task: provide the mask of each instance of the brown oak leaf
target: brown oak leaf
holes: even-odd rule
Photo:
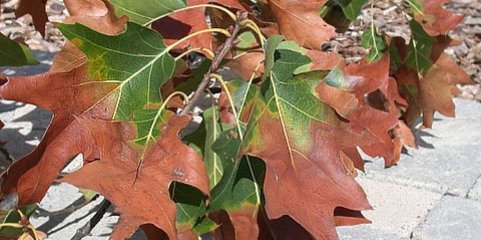
[[[320,49],[322,44],[336,35],[335,28],[327,24],[320,16],[320,9],[325,4],[325,0],[269,0],[268,3],[279,27],[279,32],[287,38],[285,39],[296,41],[298,44],[310,49]]]
[[[403,66],[396,71],[395,76],[401,88],[401,92],[409,102],[409,106],[406,111],[404,117],[409,126],[413,125],[418,117],[422,114],[423,122],[423,127],[431,128],[432,126],[434,113],[437,111],[448,117],[455,117],[455,107],[452,98],[453,88],[457,84],[472,84],[473,81],[466,72],[443,52],[437,59],[433,59],[434,63],[424,76],[419,75],[416,71],[407,67]]]
[[[171,45],[184,37],[199,31],[210,28],[205,20],[205,8],[194,8],[175,12],[152,23],[152,28],[158,31],[162,36],[167,45]],[[211,50],[214,50],[212,45],[213,39],[212,33],[205,33],[189,39],[178,45],[174,48],[180,50],[188,48],[203,48]],[[231,8],[239,10],[245,10],[241,4],[233,0],[188,0],[186,5],[191,6],[212,3],[216,3]],[[226,25],[229,20],[231,19],[226,19]]]
[[[85,134],[89,134],[100,150],[99,159],[86,165],[79,170],[65,177],[60,181],[70,183],[79,187],[93,190],[102,194],[113,203],[120,214],[120,219],[112,234],[110,239],[124,239],[131,236],[140,225],[151,224],[166,232],[170,239],[176,239],[176,230],[175,225],[176,207],[169,194],[169,186],[174,180],[196,187],[206,194],[208,193],[208,180],[202,159],[195,151],[183,143],[179,137],[179,131],[191,121],[189,116],[173,116],[163,128],[160,136],[157,142],[151,145],[147,151],[135,146],[131,141],[137,137],[134,125],[129,122],[117,122],[84,118],[78,120],[87,128]],[[145,154],[141,173],[138,178],[134,181],[137,168],[138,159]]]
[[[45,27],[46,23],[48,20],[46,9],[47,0],[20,0],[20,2],[16,10],[16,17],[20,17],[26,14],[30,14],[32,17],[33,23],[36,29],[43,35],[41,36],[45,36]]]
[[[2,175],[3,181],[1,186],[3,195],[15,191],[19,196],[21,205],[39,202],[43,197],[49,187],[66,163],[82,151],[86,160],[95,158],[97,150],[88,140],[80,137],[84,129],[83,125],[79,125],[75,116],[93,116],[101,118],[111,117],[113,109],[108,109],[109,104],[102,104],[112,100],[107,94],[116,86],[106,84],[100,87],[89,84],[86,75],[86,58],[83,53],[71,44],[67,44],[63,51],[55,56],[51,70],[44,74],[29,76],[9,77],[6,83],[0,86],[0,98],[33,104],[53,113],[53,118],[39,145],[30,153],[17,161]]]
[[[128,21],[128,17],[124,16],[117,18],[114,11],[113,7],[109,1],[105,0],[65,0],[65,4],[70,16],[65,19],[64,23],[78,23],[82,24],[99,32],[110,35],[114,35],[124,31],[124,24]]]
[[[342,79],[343,83],[338,87],[334,87],[324,83],[319,85],[316,89],[322,101],[327,103],[334,108],[342,116],[350,121],[355,129],[365,129],[375,136],[380,141],[371,145],[367,145],[360,147],[368,154],[374,156],[380,156],[384,157],[386,166],[390,166],[398,162],[402,146],[395,145],[400,141],[392,134],[393,129],[398,126],[401,113],[397,105],[405,105],[406,103],[400,96],[395,94],[397,91],[397,86],[395,80],[389,77],[389,66],[390,64],[389,55],[385,55],[378,61],[371,63],[364,61],[358,64],[351,64],[345,67]],[[352,159],[352,164],[347,163],[348,169],[351,165],[363,171],[363,162],[355,149],[344,150],[345,159]]]
[[[453,13],[445,9],[443,6],[449,0],[422,0],[423,9],[422,13],[414,13],[415,18],[423,27],[426,32],[431,36],[445,35],[451,30],[455,28],[462,20],[464,17],[459,14]]]

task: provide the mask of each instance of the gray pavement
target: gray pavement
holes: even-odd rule
[[[436,114],[436,120],[432,129],[416,130],[418,149],[409,149],[402,156],[399,165],[384,169],[382,159],[366,157],[366,171],[358,176],[357,180],[365,190],[369,200],[373,206],[374,210],[363,212],[367,217],[372,220],[372,224],[338,228],[339,237],[346,240],[355,239],[365,240],[380,239],[452,240],[481,240],[481,104],[476,102],[455,99],[457,118],[452,120]]]
[[[382,159],[366,157],[366,173],[360,173],[357,179],[364,189],[374,209],[363,213],[372,220],[372,224],[338,228],[339,238],[347,240],[417,239],[428,240],[454,239],[473,240],[481,240],[481,104],[476,102],[456,99],[457,119],[448,119],[437,115],[433,130],[416,130],[418,149],[408,149],[397,166],[384,169]],[[0,142],[6,143],[2,146],[9,152],[10,157],[0,153],[0,168],[9,164],[10,158],[17,158],[29,152],[40,140],[50,120],[51,114],[31,105],[0,100],[0,119],[6,123],[5,128],[0,131]],[[32,219],[33,224],[48,234],[50,239],[57,240],[70,239],[78,228],[87,222],[93,215],[103,197],[99,198],[75,212],[68,212],[64,214],[52,216],[38,213]],[[83,202],[83,198],[76,188],[67,184],[57,184],[53,186],[39,206],[49,211],[57,211]],[[118,218],[111,208],[87,239],[107,239]],[[52,56],[38,51],[36,55],[41,59],[42,65],[32,68],[15,68],[2,71],[8,75],[30,74],[47,71]],[[79,157],[63,171],[70,172],[78,168],[82,161]],[[142,234],[138,233],[134,238],[143,239]]]

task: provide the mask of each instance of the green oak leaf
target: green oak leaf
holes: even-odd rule
[[[416,14],[423,14],[424,9],[422,1],[414,0],[405,0],[408,5],[409,5],[412,12]]]
[[[311,64],[312,62],[310,58],[305,55],[306,50],[293,41],[283,41],[283,37],[279,35],[272,35],[267,41],[265,45],[265,52],[266,56],[265,63],[265,69],[266,73],[273,72],[279,72],[279,76],[285,74],[289,76],[293,74],[297,74],[306,72],[310,72]],[[279,61],[279,58],[289,59],[290,62]],[[264,74],[264,79],[268,78],[270,74]],[[277,62],[277,64],[273,63]]]
[[[152,30],[135,23],[129,22],[125,32],[115,36],[104,35],[79,24],[62,24],[58,26],[63,34],[67,38],[84,52],[88,60],[88,78],[98,84],[113,84],[117,86],[112,94],[116,95],[116,100],[113,118],[117,120],[131,120],[137,125],[138,139],[132,140],[136,143],[143,145],[154,139],[160,134],[160,130],[157,126],[165,121],[163,120],[167,111],[160,111],[159,107],[163,102],[159,92],[161,86],[174,76],[176,65],[174,58],[169,53],[169,49],[163,42],[159,34]]]
[[[362,34],[361,39],[361,44],[363,48],[369,49],[369,52],[366,57],[369,62],[372,62],[377,60],[381,58],[382,54],[387,50],[387,43],[386,43],[383,35],[378,34],[377,30],[375,26],[372,25]]]
[[[221,133],[218,139],[212,147],[216,153],[220,156],[224,172],[221,180],[217,186],[212,190],[211,195],[212,200],[209,206],[209,211],[213,212],[221,210],[227,211],[231,216],[231,218],[237,214],[242,213],[248,209],[256,213],[262,199],[262,192],[261,188],[264,176],[265,167],[261,160],[250,156],[245,156],[239,157],[242,144],[238,134],[238,129],[235,127]]]
[[[12,40],[0,33],[0,66],[16,66],[31,65],[38,64],[38,61],[34,57],[28,47],[22,44],[16,42]]]
[[[243,144],[244,148],[243,153],[263,160],[266,164],[265,178],[263,188],[267,214],[272,218],[289,215],[310,232],[316,238],[336,235],[332,212],[339,206],[349,209],[360,209],[368,206],[365,196],[357,184],[347,173],[340,157],[342,149],[374,142],[369,133],[356,131],[339,117],[333,108],[321,101],[318,91],[327,71],[315,71],[307,72],[301,71],[311,63],[309,57],[298,51],[296,47],[289,48],[291,43],[267,39],[266,48],[265,72],[268,76],[261,84],[252,113],[247,125]],[[308,211],[314,207],[317,211]],[[340,200],[341,194],[345,200]]]
[[[403,59],[402,61],[401,56],[398,49],[395,45],[396,44],[390,44],[388,48],[390,58],[391,68],[394,72],[395,71],[403,64]]]
[[[191,231],[197,235],[201,235],[215,230],[218,226],[217,224],[205,216],[207,207],[204,194],[194,187],[178,182],[174,182],[171,186],[170,191],[171,197],[176,203],[176,227],[180,232],[187,231]]]
[[[323,19],[332,26],[336,27],[336,31],[341,32],[345,32],[348,28],[351,22],[356,20],[360,14],[363,6],[367,3],[367,0],[330,0],[322,7],[320,14]]]
[[[215,212],[221,210],[225,210],[230,216],[235,227],[237,216],[251,217],[252,222],[256,221],[255,217],[262,200],[262,187],[265,170],[265,166],[262,161],[254,157],[245,155],[241,155],[242,147],[242,138],[240,134],[244,135],[245,125],[239,118],[238,126],[232,126],[222,125],[223,132],[219,134],[216,140],[211,147],[215,153],[219,156],[223,171],[221,180],[214,188],[211,192],[211,201],[209,205],[209,212]],[[227,85],[235,106],[240,113],[247,112],[251,105],[255,102],[257,93],[257,88],[242,80],[231,80]]]
[[[412,68],[422,75],[426,74],[433,64],[432,60],[430,58],[431,51],[435,40],[425,32],[421,25],[415,21],[410,21],[410,27],[412,35],[408,48],[407,57],[406,55],[405,61],[406,65]]]
[[[124,15],[129,17],[129,20],[142,25],[146,25],[151,23],[156,20],[166,15],[175,11],[187,7],[186,0],[143,0],[141,3],[137,1],[127,0],[112,0],[111,2],[114,7],[115,11],[118,16],[122,16]]]
[[[352,21],[356,20],[360,13],[362,8],[367,2],[367,0],[334,0],[335,3],[341,7],[343,12],[347,19],[351,20]]]
[[[206,166],[210,182],[210,188],[213,189],[220,181],[223,174],[223,168],[219,156],[213,151],[212,146],[217,139],[222,130],[222,126],[219,122],[219,112],[217,107],[213,107],[204,111],[203,116],[203,121],[206,132],[205,144],[204,151],[204,159]]]

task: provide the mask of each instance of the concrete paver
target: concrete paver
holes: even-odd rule
[[[390,183],[375,181],[366,178],[361,175],[358,179],[358,181],[366,192],[368,199],[374,209],[362,213],[373,222],[369,225],[362,225],[350,227],[350,231],[344,230],[340,232],[341,238],[348,239],[377,239],[385,234],[389,235],[398,236],[405,239],[409,237],[414,228],[424,219],[428,212],[441,198],[443,194],[428,191],[411,187],[402,186]],[[359,234],[347,235],[342,233],[354,233],[359,231]],[[389,238],[380,238],[383,239],[391,239]],[[369,233],[371,229],[373,232]]]
[[[384,232],[380,230],[372,228],[368,225],[361,225],[353,227],[349,226],[343,227],[338,227],[337,229],[339,236],[341,240],[360,240],[358,239],[367,240],[405,240],[409,239],[409,238],[394,234]]]
[[[481,104],[478,102],[470,100],[456,98],[454,101],[456,105],[456,119],[468,119],[481,120]],[[440,116],[440,114],[436,114],[435,117]]]
[[[480,202],[481,202],[481,176],[476,182],[470,191],[469,190],[468,197],[470,199],[476,200]]]
[[[384,170],[382,161],[375,161],[366,164],[366,168],[367,176],[373,179],[384,179],[404,185],[423,188],[443,193],[447,192],[450,194],[464,197],[479,177],[481,173],[481,153],[469,145],[460,145],[450,147],[434,149],[410,149],[407,155],[403,155],[398,165],[385,169]]]
[[[432,211],[425,220],[413,233],[413,239],[418,240],[452,240],[456,239],[471,240],[477,240],[481,239],[481,203],[479,202],[457,197],[449,196],[445,196],[437,206]]]

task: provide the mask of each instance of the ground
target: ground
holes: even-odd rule
[[[470,87],[460,86],[463,90],[462,98],[455,99],[457,110],[457,119],[448,119],[437,115],[433,130],[416,130],[418,149],[408,149],[402,157],[398,165],[387,169],[383,168],[381,159],[373,159],[366,156],[366,173],[360,173],[357,179],[365,190],[373,210],[364,212],[367,218],[372,219],[372,224],[337,228],[341,239],[369,240],[374,239],[427,239],[431,240],[452,239],[481,239],[481,160],[481,104],[468,99],[481,99],[479,84]],[[31,105],[0,100],[0,119],[7,124],[0,132],[0,140],[3,144],[3,150],[0,154],[0,167],[7,167],[9,162],[22,156],[37,145],[49,123],[50,114]],[[63,41],[56,29],[49,25],[47,37],[44,39],[28,25],[28,16],[14,22],[12,10],[15,1],[11,0],[2,5],[0,19],[0,32],[22,38],[35,50],[35,54],[41,62],[41,66],[1,69],[6,75],[28,75],[47,71],[54,53],[60,49]],[[462,25],[453,31],[454,36],[462,41],[461,45],[447,50],[466,70],[475,81],[480,82],[481,44],[481,2],[465,0],[455,0],[445,6],[450,9],[467,15]],[[69,212],[48,217],[44,212],[34,215],[33,223],[48,234],[50,239],[67,239],[73,235],[75,231],[92,217],[102,198],[100,197],[75,213]],[[39,206],[49,211],[57,211],[72,205],[81,204],[83,200],[76,188],[66,184],[53,185]],[[363,50],[354,44],[360,35],[357,29],[362,29],[369,20],[368,8],[361,19],[357,21],[351,29],[331,43],[331,47],[341,49],[349,61],[357,61]],[[389,32],[406,37],[406,33],[401,27],[402,18],[391,5],[378,1],[375,10],[377,12],[375,22]],[[110,210],[87,239],[107,239],[118,217]],[[65,15],[65,9],[60,1],[50,1],[48,7],[51,20],[60,21]],[[75,163],[63,171],[71,171],[79,168]],[[137,234],[136,239],[142,239],[141,234]]]

